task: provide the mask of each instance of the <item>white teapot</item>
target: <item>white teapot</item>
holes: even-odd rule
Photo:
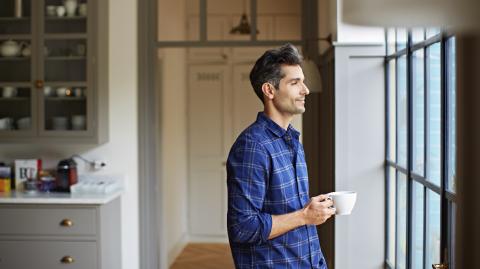
[[[21,49],[21,45],[17,42],[12,40],[8,40],[1,43],[0,48],[0,54],[1,56],[10,57],[19,55]]]

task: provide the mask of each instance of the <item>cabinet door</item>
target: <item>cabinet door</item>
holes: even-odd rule
[[[225,99],[227,98],[225,89],[230,86],[225,84],[229,81],[226,67],[221,65],[191,65],[189,72],[189,95],[188,99],[189,115],[189,159],[190,175],[189,202],[190,230],[193,235],[209,235],[226,236],[226,174],[224,163],[227,155],[226,146],[227,137],[229,137],[226,118]]]
[[[36,93],[32,87],[32,80],[35,62],[31,56],[34,44],[34,40],[32,34],[34,25],[35,15],[33,11],[36,3],[29,0],[20,1],[8,0],[0,1],[0,137],[15,136],[31,136],[35,131],[35,121],[34,117],[35,103],[33,102]]]
[[[40,44],[39,63],[39,76],[44,82],[43,88],[39,97],[40,123],[40,136],[84,136],[92,134],[93,105],[92,100],[93,93],[92,80],[92,62],[93,52],[91,39],[88,37],[92,35],[92,16],[86,16],[93,14],[93,0],[44,0],[40,15],[41,19],[39,35]]]

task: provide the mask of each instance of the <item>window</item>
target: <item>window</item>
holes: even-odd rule
[[[386,29],[387,53],[385,64],[386,74],[386,118],[387,124],[386,137],[386,202],[386,268],[405,269],[431,269],[433,264],[448,263],[449,268],[453,268],[454,255],[455,201],[455,117],[455,85],[456,81],[455,68],[455,37],[447,34],[436,28],[427,29],[419,28],[410,29],[398,28]]]

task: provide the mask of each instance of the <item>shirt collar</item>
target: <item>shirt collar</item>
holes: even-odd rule
[[[260,123],[265,125],[268,129],[278,137],[283,137],[287,132],[291,134],[293,136],[298,139],[298,138],[300,134],[290,123],[286,131],[271,119],[267,116],[266,116],[264,112],[259,112],[257,116],[257,122],[261,122]]]

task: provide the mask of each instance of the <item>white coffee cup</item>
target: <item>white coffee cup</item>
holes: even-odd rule
[[[78,11],[80,16],[86,16],[87,14],[87,5],[86,3],[83,3],[79,4],[79,6]]]
[[[53,95],[54,94],[53,89],[51,86],[44,86],[43,90],[44,94],[45,97],[49,97]]]
[[[340,192],[336,192],[328,193],[327,196],[331,198],[333,202],[333,206],[336,210],[335,214],[338,215],[347,215],[351,214],[352,211],[356,202],[357,193],[353,191],[338,191]]]
[[[86,124],[86,119],[85,115],[73,115],[71,118],[72,129],[75,130],[85,130]]]
[[[12,86],[7,86],[3,87],[2,97],[5,98],[11,98],[16,96],[17,94],[17,88],[16,88]]]

